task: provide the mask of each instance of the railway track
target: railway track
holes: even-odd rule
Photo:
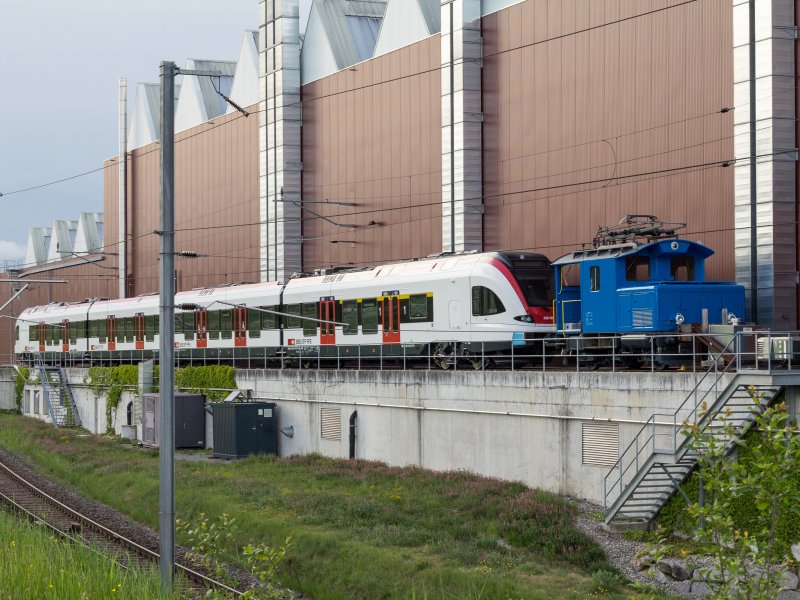
[[[83,545],[114,560],[124,568],[152,568],[158,564],[159,554],[97,522],[58,500],[0,461],[0,503],[14,513],[49,529],[57,536]],[[188,566],[175,562],[175,585],[185,598],[203,598],[209,589],[216,589],[236,598],[242,596],[241,592],[209,577]]]

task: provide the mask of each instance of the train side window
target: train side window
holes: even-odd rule
[[[233,325],[232,310],[221,310],[220,313],[220,327],[221,335],[222,339],[232,339],[232,334]]]
[[[590,290],[593,292],[600,290],[600,271],[599,266],[590,266]]]
[[[318,322],[314,319],[318,319],[317,307],[317,303],[304,303],[302,306],[302,313],[304,318],[302,321],[303,335],[316,335],[318,326]]]
[[[29,324],[29,340],[32,341],[38,341],[38,325],[33,324]]]
[[[261,336],[262,322],[261,324],[263,312],[250,308],[247,312],[247,320],[248,330],[250,338],[257,338]]]
[[[427,294],[417,294],[409,297],[409,317],[413,320],[427,320],[428,316],[428,309]]]
[[[16,325],[15,327],[15,331],[16,341],[19,341],[19,325]]]
[[[301,328],[302,321],[299,317],[301,314],[301,304],[293,304],[287,306],[285,312],[291,315],[298,315],[296,316],[289,316],[287,319],[287,328]]]
[[[378,307],[376,299],[362,300],[362,333],[367,334],[373,334],[378,332]]]
[[[472,316],[486,316],[499,314],[505,311],[504,306],[498,296],[489,288],[482,286],[474,286],[472,289]]]
[[[208,311],[207,315],[208,323],[207,327],[208,329],[208,339],[219,339],[220,329],[220,316],[219,311]]]
[[[642,282],[650,280],[650,258],[646,256],[634,256],[626,259],[626,280]]]
[[[150,342],[154,341],[155,331],[157,321],[158,317],[155,315],[149,315],[145,317],[145,339]]]
[[[276,323],[277,319],[277,315],[273,313],[261,312],[261,318],[262,330],[273,329],[277,327]],[[266,310],[274,311],[278,312],[278,307],[274,306],[263,306],[262,308]]]
[[[695,262],[693,256],[687,256],[674,256],[671,258],[670,271],[672,276],[675,281],[691,281],[695,279]]]
[[[123,319],[124,335],[124,340],[127,342],[134,342],[134,336],[133,317],[127,317]]]
[[[107,333],[107,320],[103,319],[104,320],[99,320],[98,325],[98,343],[106,343]]]
[[[344,324],[343,329],[343,335],[354,335],[358,333],[358,303],[354,300],[347,300],[342,302],[342,320]]]

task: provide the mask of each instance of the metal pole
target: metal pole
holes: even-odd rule
[[[159,545],[162,588],[172,589],[174,562],[174,370],[174,298],[175,294],[174,265],[174,83],[176,64],[165,60],[161,64],[161,129],[160,133],[161,151],[161,242],[160,265],[160,397],[160,435],[159,458],[160,489],[159,500]]]

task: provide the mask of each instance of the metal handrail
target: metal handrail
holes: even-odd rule
[[[734,361],[730,361],[721,372],[717,371],[718,361],[714,360],[681,404],[671,415],[663,413],[655,413],[650,417],[623,452],[604,478],[604,509],[608,510],[608,497],[619,486],[619,496],[624,492],[624,477],[634,463],[637,467],[635,472],[639,473],[640,457],[648,442],[652,441],[652,448],[650,456],[656,453],[655,439],[657,435],[655,431],[657,416],[672,416],[672,449],[673,455],[677,450],[677,439],[678,429],[676,424],[678,415],[693,396],[697,398],[697,392],[710,373],[715,372],[717,376],[712,387],[705,392],[699,402],[696,401],[692,411],[694,413],[713,389],[717,394],[718,383]],[[652,432],[644,445],[639,445],[639,438],[648,427],[652,427]],[[738,341],[738,335],[731,338],[719,354],[724,355],[732,343]],[[624,466],[629,453],[633,448],[634,454],[628,465]],[[620,473],[609,487],[609,479],[616,471]],[[660,423],[665,426],[668,423]]]

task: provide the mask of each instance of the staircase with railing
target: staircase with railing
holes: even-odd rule
[[[64,369],[45,365],[38,357],[35,363],[35,369],[38,374],[42,388],[43,399],[47,406],[52,423],[59,427],[81,427],[80,416],[70,387]]]
[[[727,436],[726,443],[731,445],[747,431],[759,412],[758,407],[772,404],[782,389],[784,374],[736,372],[732,360],[721,369],[717,361],[713,362],[684,401],[673,413],[654,413],[637,434],[604,479],[605,526],[647,526],[675,492],[682,492],[680,487],[695,467],[697,462],[694,438],[687,426],[695,425],[701,429],[711,426],[711,432],[717,436]],[[723,414],[727,425],[732,425],[733,438],[722,429],[713,425]],[[724,355],[736,340],[732,340],[720,353]]]

